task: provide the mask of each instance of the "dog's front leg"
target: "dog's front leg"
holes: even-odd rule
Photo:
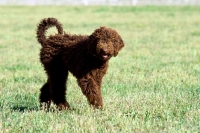
[[[101,89],[101,81],[98,80],[100,79],[96,80],[91,76],[88,75],[80,79],[78,79],[78,83],[81,88],[83,94],[86,96],[89,103],[91,105],[95,108],[101,109],[103,106],[102,98]]]

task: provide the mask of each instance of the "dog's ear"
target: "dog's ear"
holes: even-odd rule
[[[97,39],[92,35],[88,37],[90,38],[89,39],[87,43],[88,52],[91,54],[96,55],[96,51]]]
[[[122,40],[120,36],[119,36],[117,40],[115,42],[115,46],[114,57],[116,57],[117,56],[119,51],[124,47],[124,41]]]
[[[99,39],[102,38],[102,34],[103,36],[102,32],[104,28],[105,30],[105,27],[101,27],[97,29],[89,36],[88,44],[87,42],[87,46],[89,53],[90,53],[94,55],[98,54],[96,52],[96,50],[97,44]]]

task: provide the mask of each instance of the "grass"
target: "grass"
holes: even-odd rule
[[[84,132],[200,132],[200,44],[199,46],[200,39],[200,7],[64,7],[45,7],[41,6],[35,7],[19,7],[5,6],[0,8],[1,15],[0,28],[0,91],[1,95],[0,99],[1,123],[0,130],[6,133],[39,133]],[[73,111],[60,112],[55,110],[48,112],[39,109],[38,95],[40,87],[44,84],[46,77],[42,67],[39,61],[39,51],[41,46],[37,42],[35,37],[36,25],[41,19],[47,17],[56,17],[63,25],[66,32],[77,34],[91,34],[93,30],[102,25],[114,28],[118,31],[124,40],[125,46],[116,58],[111,59],[107,75],[105,76],[102,88],[104,100],[104,110],[93,110],[89,107],[85,98],[76,83],[76,79],[71,75],[69,76],[67,98],[72,107],[77,109]],[[50,29],[51,34],[57,31]]]

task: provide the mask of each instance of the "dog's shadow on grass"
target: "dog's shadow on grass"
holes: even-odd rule
[[[37,106],[32,107],[28,106],[13,106],[11,109],[11,110],[19,112],[23,112],[21,113],[25,112],[38,111],[53,112],[60,112],[69,111],[67,112],[72,111],[77,111],[77,110],[73,108],[71,109],[65,110],[61,110],[51,107],[48,109],[44,109],[40,108]]]
[[[25,106],[19,107],[15,106],[11,108],[13,111],[25,112],[26,111],[38,111],[41,110],[37,107],[31,107]]]
[[[24,106],[13,106],[11,109],[11,110],[20,112],[33,111],[39,111],[40,110],[39,107],[35,106],[34,107]]]

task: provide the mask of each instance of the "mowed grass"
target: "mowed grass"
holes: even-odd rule
[[[69,7],[65,6],[59,7],[5,7],[0,7],[0,90],[1,94],[0,99],[1,123],[0,130],[6,133],[48,133],[89,132],[93,133],[100,132],[180,132],[200,132],[200,26],[200,7],[97,7]],[[55,17],[62,23],[65,31],[72,34],[91,34],[97,28],[104,25],[116,29],[124,40],[125,46],[116,58],[110,59],[109,68],[107,74],[104,78],[102,88],[104,103],[104,110],[92,110],[87,103],[87,101],[76,83],[76,79],[70,74],[68,84],[67,98],[71,106],[77,110],[71,111],[56,111],[52,105],[51,111],[47,112],[40,110],[38,100],[39,90],[46,80],[46,75],[39,61],[39,51],[41,47],[36,40],[36,26],[39,21],[47,17]],[[51,29],[49,34],[56,33],[56,29]]]

